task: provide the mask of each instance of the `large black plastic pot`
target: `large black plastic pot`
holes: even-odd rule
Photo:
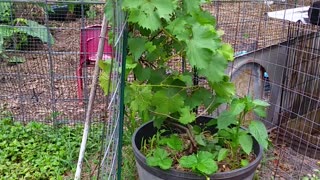
[[[145,156],[140,152],[141,145],[142,139],[148,139],[157,133],[157,129],[153,125],[153,121],[144,124],[138,128],[135,132],[133,136],[132,142],[134,154],[135,154],[136,164],[140,180],[200,180],[206,178],[193,173],[174,170],[175,169],[167,170],[162,170],[155,167],[151,167],[147,165]],[[253,149],[256,155],[256,159],[247,166],[242,168],[241,168],[228,172],[217,173],[211,176],[210,175],[210,179],[226,180],[252,180],[254,176],[255,171],[260,162],[262,158],[262,153],[263,151],[261,146],[254,140]],[[199,124],[207,122],[212,118],[209,117],[199,117],[196,122]]]
[[[48,14],[49,20],[64,21],[66,20],[67,15],[69,11],[68,5],[52,5],[51,8],[51,12],[50,10]]]

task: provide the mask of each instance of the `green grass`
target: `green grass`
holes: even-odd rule
[[[136,166],[135,160],[133,152],[132,147],[131,145],[124,145],[122,149],[122,161],[123,159],[122,168],[121,179],[124,180],[134,180],[138,179],[137,171]]]
[[[81,124],[73,127],[65,126],[52,126],[36,122],[31,122],[25,125],[18,122],[13,121],[12,118],[2,118],[0,121],[0,180],[4,179],[8,180],[13,179],[68,179],[72,179],[75,169],[81,142],[83,127]],[[102,127],[101,125],[93,125],[90,132],[89,138],[87,143],[86,156],[84,164],[83,171],[89,177],[93,175],[95,168],[98,163],[98,159],[100,150],[100,146]]]

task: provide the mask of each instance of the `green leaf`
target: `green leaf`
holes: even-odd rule
[[[179,163],[182,167],[191,169],[195,172],[199,172],[202,174],[208,175],[212,174],[218,170],[218,168],[217,164],[213,159],[213,154],[209,152],[205,151],[199,151],[197,155],[193,154],[188,156],[182,156],[184,157],[180,158]]]
[[[216,21],[214,16],[212,16],[212,14],[210,12],[201,10],[202,11],[197,11],[193,13],[192,12],[192,16],[196,19],[195,20],[202,25],[209,25],[214,27],[216,25]]]
[[[173,96],[170,96],[168,95],[166,90],[158,90],[154,95],[151,101],[153,106],[157,107],[156,108],[155,110],[157,113],[168,114],[174,113],[178,111],[182,108],[184,104],[184,100],[183,97],[178,94]],[[188,113],[184,107],[182,119],[182,121],[186,121],[187,119],[192,117],[192,114]],[[190,116],[190,117],[188,116],[189,114]]]
[[[174,150],[180,151],[183,150],[183,142],[179,137],[178,135],[174,134],[172,134],[169,138],[165,138],[161,139],[159,143],[161,144],[165,144],[169,147]]]
[[[224,81],[222,82],[223,81],[216,83],[212,83],[211,86],[214,90],[217,95],[221,97],[227,97],[225,98],[233,97],[235,95],[235,91],[236,92],[234,83],[233,83],[229,81]]]
[[[212,100],[212,95],[213,93],[209,90],[202,87],[200,87],[200,88],[192,93],[190,98],[185,102],[186,104],[187,105],[191,107],[189,108],[194,108],[201,105],[203,103],[210,104],[210,103]]]
[[[191,154],[193,155],[185,156],[181,157],[179,161],[179,163],[182,167],[186,168],[195,169],[196,165],[197,165],[197,161],[198,161],[196,156],[195,154]]]
[[[180,74],[178,77],[181,81],[186,82],[184,83],[188,86],[192,86],[193,85],[193,81],[192,76],[191,74],[183,73],[185,74]]]
[[[186,26],[187,22],[185,21],[185,17],[180,17],[173,20],[174,21],[169,22],[168,26],[166,28],[169,32],[176,36],[177,39],[181,41],[186,41],[189,37],[191,33],[191,32],[187,30],[185,26]]]
[[[246,159],[241,159],[241,166],[244,167],[248,166],[249,165],[249,161]]]
[[[197,143],[198,144],[202,146],[206,146],[206,142],[204,140],[204,136],[201,134],[197,134],[199,135],[195,135],[195,140]]]
[[[227,156],[229,152],[229,150],[224,148],[222,148],[219,150],[218,157],[218,162],[224,160]]]
[[[199,74],[205,76],[208,80],[208,81],[212,83],[219,82],[223,80],[225,75],[225,69],[226,69],[228,64],[227,60],[220,55],[219,54],[215,54],[217,55],[211,56],[212,57],[209,63],[206,65],[207,67],[203,69],[200,68],[199,70]],[[224,86],[229,85],[226,87],[230,88],[230,84],[225,83],[226,85]],[[201,61],[199,57],[197,61]],[[206,57],[210,57],[210,54],[209,56]],[[227,92],[223,93],[226,94],[226,93]],[[207,70],[210,69],[212,70]],[[197,65],[196,67],[198,67]]]
[[[205,125],[208,126],[216,126],[217,124],[217,119],[212,119]]]
[[[109,87],[110,73],[104,71],[100,73],[99,80],[99,84],[103,91],[106,96],[109,94]]]
[[[193,35],[191,39],[186,42],[187,46],[187,50],[186,54],[190,64],[193,66],[197,67],[199,69],[208,69],[208,66],[211,67],[215,64],[227,64],[225,60],[220,58],[216,58],[212,56],[213,52],[214,51],[218,48],[219,44],[220,43],[214,40],[215,36],[212,32],[210,28],[211,27],[202,26],[199,24],[195,24],[192,28],[192,33]],[[213,68],[218,70],[217,74],[220,74],[220,69],[218,68],[222,65],[218,66]],[[224,70],[223,68],[223,72],[224,74]],[[211,62],[210,64],[208,63]]]
[[[179,122],[183,124],[188,124],[194,121],[195,121],[196,117],[196,114],[194,112],[190,112],[193,110],[190,107],[186,106],[180,109],[180,111],[181,115],[179,119]]]
[[[247,134],[243,134],[239,136],[239,141],[240,145],[244,151],[245,153],[249,155],[251,153],[253,144],[253,141],[251,136]]]
[[[200,0],[185,0],[181,1],[183,2],[184,9],[183,7],[184,10],[185,8],[188,13],[192,13],[196,11],[199,11],[200,10],[200,6],[201,2]]]
[[[160,18],[162,18],[166,20],[170,20],[170,18],[174,11],[177,7],[177,2],[179,1],[173,0],[151,0],[152,1],[154,6],[156,7],[156,11]]]
[[[193,129],[194,134],[199,135],[202,131],[201,127],[197,125],[194,125],[192,129]]]
[[[130,52],[134,54],[132,54],[133,56],[135,61],[136,61],[141,57],[142,53],[146,50],[145,45],[147,41],[146,39],[141,37],[136,37],[138,38],[131,38],[128,40],[128,44]]]
[[[123,6],[125,10],[129,12],[129,16],[128,20],[129,22],[138,23],[141,27],[154,31],[160,28],[162,23],[161,22],[162,19],[167,20],[171,19],[170,18],[177,6],[177,1],[167,0],[141,0],[137,1],[125,0],[123,2]]]
[[[164,149],[158,148],[157,149],[156,148],[152,154],[152,156],[148,156],[146,157],[146,161],[149,166],[159,166],[161,169],[165,170],[170,169],[171,166],[173,161],[169,156],[167,152]]]
[[[151,106],[151,101],[153,96],[152,94],[151,87],[147,86],[137,86],[134,84],[133,84],[127,88],[125,92],[126,92],[126,103],[129,103],[130,107],[130,110],[133,112],[141,112],[149,110],[150,104]]]
[[[247,105],[243,102],[239,100],[234,100],[231,104],[229,112],[233,114],[234,115],[238,115],[243,112],[246,106]]]
[[[46,27],[34,21],[30,20],[26,20],[26,22],[27,26],[18,26],[15,28],[19,29],[20,32],[23,32],[33,37],[35,37],[39,38],[42,42],[47,43],[54,44],[54,38],[50,32],[48,32]]]
[[[223,56],[223,57],[229,61],[235,60],[234,59],[234,51],[230,44],[222,44],[221,48],[217,51]]]
[[[228,111],[223,111],[217,119],[217,128],[220,129],[226,129],[229,125],[234,124],[237,122],[236,115],[235,115],[232,113]]]
[[[217,171],[218,170],[218,166],[216,162],[213,159],[213,154],[209,152],[205,151],[199,151],[197,155],[198,162],[196,167],[199,171],[203,173],[203,174],[210,175]]]
[[[264,124],[260,121],[254,120],[256,121],[251,121],[250,125],[249,126],[249,131],[251,134],[263,148],[267,149],[268,147],[268,135],[267,130]]]
[[[253,110],[256,114],[257,115],[260,117],[261,117],[265,118],[267,115],[266,111],[264,107],[259,106],[259,107],[254,108]]]
[[[260,99],[256,99],[252,101],[254,102],[253,103],[257,106],[267,107],[271,105],[265,101],[259,100]]]
[[[147,68],[143,68],[141,65],[142,64],[137,64],[137,66],[133,69],[135,70],[133,70],[136,77],[139,81],[142,81],[149,80],[151,75],[151,68],[145,67]]]

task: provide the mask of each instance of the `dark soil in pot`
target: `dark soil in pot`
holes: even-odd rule
[[[185,180],[189,179],[192,180],[205,179],[205,176],[200,176],[194,173],[175,170],[176,169],[171,169],[166,171],[158,168],[148,166],[146,162],[146,158],[140,151],[141,144],[143,139],[148,139],[154,135],[158,131],[153,125],[153,121],[146,123],[136,130],[133,136],[132,143],[136,161],[138,171],[140,180],[162,180],[160,179],[167,180]],[[256,159],[248,165],[248,166],[227,172],[223,172],[214,174],[215,175],[210,176],[210,179],[239,180],[251,180],[253,177],[256,169],[260,162],[262,158],[262,146],[261,148],[255,140],[253,147]],[[196,123],[199,124],[207,122],[212,118],[208,117],[199,117]]]

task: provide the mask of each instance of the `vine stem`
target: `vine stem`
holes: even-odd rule
[[[150,84],[151,85],[143,84],[134,84],[136,86],[145,87],[169,87],[178,88],[185,89],[198,88],[198,85],[194,86],[188,86],[190,87],[182,86],[173,85],[163,84],[156,85]],[[132,85],[134,85],[132,84],[134,83],[127,83]]]
[[[205,114],[209,109],[212,105],[215,100],[213,99],[206,109],[197,116],[197,118]]]
[[[194,139],[191,131],[190,130],[190,126],[189,128],[190,124],[188,127],[188,128],[175,122],[170,121],[166,121],[166,123],[170,124],[184,130],[187,134],[190,140],[192,145],[192,149],[195,148],[197,148],[197,144]]]
[[[150,112],[155,114],[164,116],[171,119],[178,121],[179,119],[173,117],[167,114],[161,113],[155,111],[149,110]]]

